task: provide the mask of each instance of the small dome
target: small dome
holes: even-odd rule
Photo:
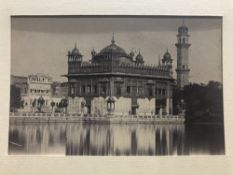
[[[92,57],[94,57],[96,54],[96,52],[93,47],[93,50],[91,52]]]
[[[131,50],[130,54],[129,54],[131,58],[133,58],[135,53],[132,51]]]
[[[71,53],[73,55],[77,55],[81,56],[81,54],[77,48],[77,44],[75,42],[75,46]]]
[[[173,61],[169,52],[168,53],[168,49],[164,55],[163,54],[162,64],[165,65],[172,65],[172,61]]]
[[[136,57],[136,61],[143,61],[143,57],[140,52],[139,52],[137,56]]]
[[[167,51],[169,50],[167,50],[163,57],[163,60],[171,60],[171,56],[169,52]]]

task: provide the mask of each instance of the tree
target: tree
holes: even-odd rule
[[[38,111],[41,112],[42,112],[42,108],[44,104],[45,101],[43,97],[41,95],[40,97],[37,101],[38,107]]]
[[[67,112],[68,102],[68,100],[64,98],[62,100],[61,98],[61,102],[60,100],[58,107],[59,105],[59,108],[63,108],[65,111],[66,112]]]
[[[173,90],[173,114],[177,115],[178,114],[180,113],[182,109],[181,108],[181,101],[183,98],[183,91],[178,89],[176,86]]]
[[[21,99],[20,88],[16,87],[18,86],[12,85],[10,87],[10,111],[15,112],[16,110],[16,109],[20,108],[21,104]]]
[[[24,109],[24,104],[25,104],[23,99],[22,101],[21,99],[20,104],[20,108]]]
[[[52,112],[55,105],[55,102],[53,100],[50,104],[52,108]]]
[[[67,112],[68,102],[68,101],[69,100],[65,99],[63,101],[63,107],[64,107],[66,112]]]
[[[65,112],[67,112],[68,102],[68,100],[64,98],[64,99],[61,100],[62,106],[65,110]]]
[[[178,113],[178,106],[180,105],[180,101],[183,99],[184,101],[186,113],[185,112],[186,120],[191,122],[195,121],[202,122],[223,122],[223,94],[222,87],[221,83],[212,81],[210,81],[207,85],[203,84],[198,84],[196,83],[185,86],[182,90],[175,89],[174,92],[173,97],[174,103],[174,113]]]
[[[32,107],[34,108],[36,104],[36,99],[34,99],[32,103]]]

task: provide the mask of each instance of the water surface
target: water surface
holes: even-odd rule
[[[224,132],[223,125],[211,125],[205,124],[185,125],[181,124],[177,125],[167,124],[160,125],[144,124],[95,124],[73,123],[66,123],[62,124],[56,123],[51,124],[11,124],[9,130],[9,154],[12,155],[19,154],[23,155],[27,154],[58,155],[193,155],[200,154],[215,155],[224,154]]]

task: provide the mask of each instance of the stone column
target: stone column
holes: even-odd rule
[[[98,96],[101,96],[101,85],[99,81],[97,84],[97,90]]]
[[[112,96],[113,98],[114,94],[114,79],[112,78],[110,78],[110,96]]]
[[[110,84],[109,89],[110,87],[109,92],[109,96],[112,98],[114,95],[114,79],[112,78],[110,78],[109,82]],[[114,113],[114,107],[115,103],[114,105],[112,101],[110,104],[111,115],[112,114]]]
[[[169,114],[170,114],[170,110],[169,112],[170,106],[170,98],[166,98],[166,113]]]
[[[162,111],[163,111],[161,106],[160,105],[159,112],[160,117],[162,117]]]
[[[171,89],[171,85],[168,81],[167,86],[167,93],[166,106],[166,110],[167,114],[172,114],[172,94]]]
[[[156,107],[157,105],[156,100],[156,96],[154,99],[155,104],[154,102],[154,114],[152,115],[156,115],[157,114],[156,111]]]
[[[170,114],[173,114],[173,100],[174,99],[170,98]]]

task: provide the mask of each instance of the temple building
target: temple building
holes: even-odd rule
[[[145,65],[143,55],[139,52],[135,57],[133,52],[128,53],[123,49],[117,45],[113,36],[110,44],[97,53],[94,49],[90,52],[92,56],[91,61],[87,62],[83,61],[83,56],[78,49],[76,45],[72,51],[68,51],[68,73],[67,75],[69,87],[68,94],[69,92],[69,104],[68,108],[70,113],[81,113],[86,107],[87,113],[99,115],[110,114],[121,114],[125,115],[132,114],[148,114],[152,115],[159,114],[172,114],[172,92],[174,84],[174,80],[172,76],[172,59],[170,54],[167,50],[158,66],[153,66]]]

